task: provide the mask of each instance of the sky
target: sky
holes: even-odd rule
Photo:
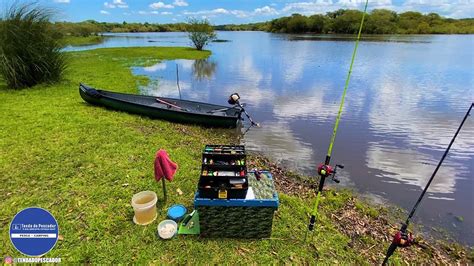
[[[213,1],[209,0],[38,0],[40,4],[55,8],[58,12],[56,20],[77,22],[91,19],[103,22],[134,22],[167,23],[183,22],[192,17],[209,19],[214,25],[237,23],[235,24],[265,21],[295,13],[306,14],[322,14],[342,8],[358,9],[362,10],[365,0],[291,0],[287,1],[279,0],[217,0]],[[458,18],[474,17],[474,0],[369,0],[369,10],[377,8],[385,8],[399,12],[408,11],[418,11],[423,13],[436,12],[445,17]],[[0,0],[0,7],[4,7],[14,0]]]

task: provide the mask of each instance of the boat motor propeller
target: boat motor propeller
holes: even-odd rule
[[[251,123],[252,126],[260,127],[259,123],[254,122],[254,121],[247,112],[244,107],[244,104],[241,104],[240,101],[240,96],[238,93],[234,93],[229,96],[228,103],[232,105],[238,105],[242,110],[245,114]]]

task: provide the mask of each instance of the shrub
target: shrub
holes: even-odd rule
[[[207,19],[202,19],[202,20],[193,18],[189,20],[186,29],[188,33],[188,36],[197,50],[202,50],[204,46],[213,40],[216,39],[216,35],[212,26]]]
[[[60,79],[65,69],[65,60],[64,56],[61,52],[61,44],[58,36],[53,29],[49,21],[53,13],[49,10],[32,4],[13,4],[2,17],[2,23],[0,23],[0,72],[9,87],[14,88],[19,88],[30,87],[43,82],[54,82]]]

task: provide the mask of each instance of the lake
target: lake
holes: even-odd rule
[[[338,186],[350,187],[380,204],[389,202],[410,210],[427,182],[474,97],[474,35],[395,36],[369,39],[360,43],[332,156],[332,162],[346,165],[339,176],[342,181]],[[180,86],[183,98],[225,105],[230,93],[238,92],[252,117],[261,124],[261,128],[252,128],[244,135],[243,142],[250,150],[262,152],[274,160],[305,174],[316,176],[315,167],[324,160],[336,116],[354,45],[354,41],[346,36],[324,36],[273,34],[261,32],[218,32],[218,38],[230,41],[210,44],[212,55],[208,60],[182,60],[164,61],[151,66],[131,68],[134,74],[148,76],[152,81],[148,86],[139,88],[139,93],[160,96],[179,97],[176,85],[176,63],[179,69]],[[474,246],[474,122],[471,116],[466,122],[416,214],[415,222],[425,225],[425,231],[434,233],[430,227],[443,227],[455,240]],[[134,33],[128,34],[108,34],[104,44],[66,48],[66,50],[80,50],[104,47],[143,46],[190,46],[185,33]],[[329,181],[329,186],[337,186]]]

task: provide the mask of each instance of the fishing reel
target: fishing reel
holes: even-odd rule
[[[336,177],[336,173],[338,168],[343,169],[344,167],[344,165],[337,164],[333,167],[329,165],[321,164],[318,167],[317,171],[320,176],[325,178],[327,177],[331,177],[332,180],[336,183],[340,183],[340,180]]]
[[[415,239],[411,233],[405,228],[408,226],[403,225],[401,229],[393,235],[392,245],[396,245],[398,247],[408,247],[415,243]]]

